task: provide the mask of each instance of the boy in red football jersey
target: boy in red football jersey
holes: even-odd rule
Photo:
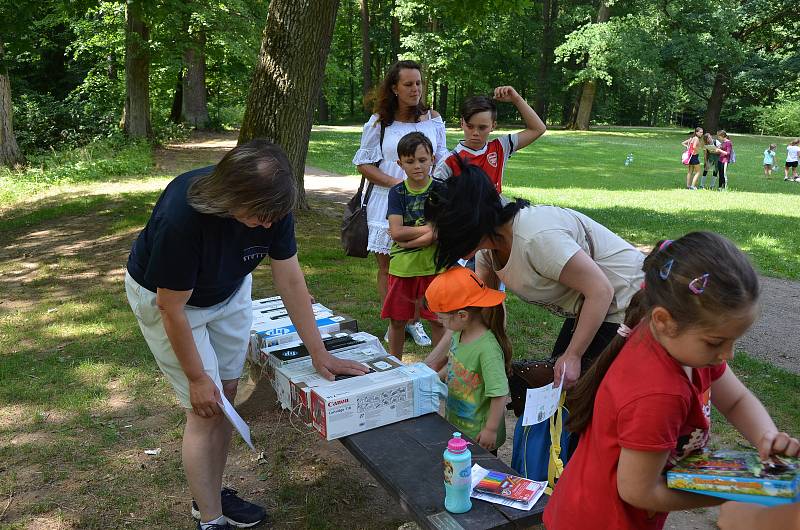
[[[486,96],[473,96],[463,102],[461,108],[461,127],[465,136],[446,159],[436,169],[434,177],[444,179],[460,174],[460,166],[456,156],[460,156],[463,162],[478,166],[484,171],[495,186],[496,190],[501,193],[503,174],[506,162],[512,153],[529,145],[546,131],[546,126],[537,114],[512,86],[501,86],[494,89],[493,99]],[[490,141],[487,139],[496,126],[497,113],[495,101],[513,103],[518,110],[527,128],[519,133],[503,135]]]

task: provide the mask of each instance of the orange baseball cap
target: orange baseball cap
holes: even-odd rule
[[[444,313],[471,307],[491,307],[501,304],[505,298],[505,293],[488,287],[474,272],[461,266],[454,266],[436,277],[427,288],[425,295],[427,305],[430,311]]]

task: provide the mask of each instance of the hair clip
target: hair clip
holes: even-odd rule
[[[629,327],[623,323],[619,326],[617,330],[617,334],[626,339],[629,337],[633,330]]]
[[[694,279],[689,283],[688,287],[691,292],[696,295],[702,294],[707,286],[710,275],[709,273],[706,273]]]
[[[659,247],[659,251],[661,251],[663,250],[671,244],[673,243],[673,240],[667,239],[663,241]]]
[[[667,280],[670,274],[672,268],[674,264],[674,259],[670,258],[670,259],[666,261],[659,271],[659,275],[662,280]]]

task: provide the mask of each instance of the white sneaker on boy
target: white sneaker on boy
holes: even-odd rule
[[[420,346],[429,346],[432,344],[431,340],[428,335],[427,335],[421,322],[419,321],[413,323],[407,324],[406,328],[406,332],[410,334],[416,344]]]

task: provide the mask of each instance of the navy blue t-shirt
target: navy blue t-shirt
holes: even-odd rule
[[[268,255],[271,259],[282,260],[290,258],[297,253],[292,213],[273,223],[269,229],[260,226],[251,228],[233,218],[226,218],[197,212],[187,203],[187,190],[193,178],[212,172],[214,165],[181,174],[169,183],[157,202],[147,224],[134,243],[129,256],[127,268],[133,280],[154,293],[158,287],[179,291],[194,290],[187,304],[198,307],[208,307],[224,301],[237,290],[247,275]]]

